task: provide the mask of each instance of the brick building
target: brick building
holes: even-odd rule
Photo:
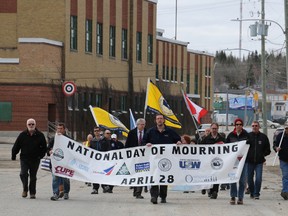
[[[198,104],[209,110],[212,109],[212,88],[214,57],[201,52],[187,50],[188,43],[165,38],[162,31],[157,32],[156,27],[157,0],[20,0],[0,0],[0,131],[18,131],[25,127],[26,119],[32,117],[36,119],[38,128],[43,131],[49,131],[48,122],[65,121],[70,131],[77,133],[77,138],[84,138],[94,124],[88,105],[99,106],[118,116],[123,123],[128,126],[129,118],[127,112],[129,108],[135,111],[135,117],[143,117],[147,80],[149,76],[158,86],[183,125],[183,132],[186,126],[191,127],[189,121],[182,116],[188,114],[183,102],[180,89],[184,89]],[[67,97],[63,94],[62,85],[65,81],[72,81],[77,87],[77,91],[73,96]]]

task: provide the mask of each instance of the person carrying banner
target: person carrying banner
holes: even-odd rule
[[[26,124],[27,128],[19,134],[12,148],[12,152],[11,159],[16,161],[16,156],[21,149],[20,158],[20,164],[21,168],[20,173],[20,178],[22,182],[23,188],[22,197],[26,199],[29,190],[31,200],[36,198],[36,189],[37,173],[40,163],[40,159],[44,157],[46,152],[46,148],[47,146],[45,137],[43,133],[39,131],[36,127],[36,121],[32,118],[27,120]],[[30,182],[28,186],[29,179],[28,179],[30,173]]]
[[[95,126],[93,132],[94,132],[94,136],[90,142],[90,148],[94,149],[98,151],[100,151],[100,142],[102,139],[101,132],[102,132],[100,128],[97,126]],[[98,194],[98,189],[99,191],[100,184],[96,183],[91,184],[93,185],[92,191],[91,194]]]
[[[207,136],[203,137],[201,144],[221,144],[225,143],[225,137],[224,137],[219,133],[218,132],[219,127],[218,123],[215,122],[211,124],[210,129],[211,127],[211,132]],[[219,184],[215,184],[214,183],[213,188],[211,188],[208,194],[208,196],[212,199],[217,199],[218,195],[219,188]],[[202,194],[204,194],[203,191]]]
[[[53,174],[52,175],[52,185],[53,195],[50,199],[53,201],[56,201],[64,196],[64,199],[67,200],[69,199],[70,185],[70,180],[67,178],[60,177]],[[57,126],[56,133],[59,135],[63,135],[68,137],[66,133],[66,128],[64,123],[58,123]],[[47,151],[47,155],[49,156],[53,154],[53,150],[55,139],[55,137],[53,137],[50,141],[48,145]],[[64,189],[64,193],[63,196],[59,189],[60,188],[62,188],[62,184]]]
[[[275,142],[273,144],[273,148],[275,152],[277,152],[279,158],[281,171],[282,173],[282,187],[281,196],[282,196],[284,200],[288,200],[288,124],[286,123],[285,122],[284,128],[285,128],[283,132],[277,135]]]
[[[251,144],[249,149],[246,160],[247,166],[247,178],[248,184],[250,191],[250,198],[254,198],[255,200],[259,200],[262,181],[263,164],[266,161],[265,156],[269,155],[271,152],[270,147],[270,143],[268,138],[264,133],[260,132],[260,125],[258,121],[253,121],[252,124],[252,132],[249,133],[247,143]],[[254,180],[254,172],[255,174],[255,183]]]
[[[100,144],[100,151],[102,151],[103,152],[112,150],[111,143],[111,134],[112,134],[110,130],[106,129],[104,132],[104,137],[101,139]],[[101,186],[103,189],[103,193],[113,193],[113,190],[114,186],[112,185],[106,185],[102,184]]]
[[[140,118],[136,120],[136,128],[133,129],[129,131],[126,141],[125,146],[125,148],[128,148],[135,147],[143,145],[143,137],[146,131],[145,124],[146,126],[146,121],[144,118]],[[142,199],[145,198],[141,195],[143,187],[133,187],[133,196],[137,199]]]
[[[244,164],[243,168],[239,181],[239,186],[237,190],[237,183],[232,183],[231,186],[230,194],[231,198],[230,203],[231,205],[235,205],[236,203],[236,199],[234,198],[238,197],[237,205],[241,205],[243,204],[244,192],[246,183],[247,171],[247,166],[248,165]],[[226,141],[226,143],[231,143],[248,139],[248,132],[244,129],[243,128],[243,123],[242,119],[238,118],[236,120],[235,118],[234,125],[235,127],[233,131],[228,134]]]
[[[164,116],[161,114],[156,114],[155,118],[156,126],[153,127],[148,130],[145,134],[143,138],[143,144],[147,144],[145,145],[151,148],[152,144],[181,144],[181,137],[172,129],[171,128],[166,126]],[[161,203],[166,203],[167,191],[167,185],[153,185],[155,186],[151,186],[150,192],[151,196],[151,202],[154,204],[158,204],[157,200],[159,195],[161,199]]]

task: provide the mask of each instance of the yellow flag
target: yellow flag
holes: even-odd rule
[[[98,107],[92,107],[90,104],[90,110],[94,118],[95,122],[97,126],[113,130],[120,130],[128,133],[129,131],[127,127],[116,117],[112,115],[106,111]]]
[[[155,84],[148,78],[145,107],[145,111],[147,110],[154,113],[162,113],[165,119],[165,124],[168,126],[176,128],[181,128],[181,124],[177,118],[174,114],[167,102]]]

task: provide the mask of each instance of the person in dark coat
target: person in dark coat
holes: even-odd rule
[[[268,137],[264,134],[265,133],[260,132],[260,125],[258,121],[253,121],[252,124],[252,132],[249,133],[247,143],[251,144],[249,149],[246,160],[247,166],[247,176],[248,184],[250,192],[250,197],[255,199],[258,200],[260,196],[260,192],[261,188],[262,180],[263,165],[266,160],[265,157],[271,153],[270,144]],[[256,177],[254,183],[254,173]]]
[[[246,176],[247,178],[246,172],[247,174],[247,167],[245,163],[239,180],[239,187],[237,190],[237,183],[232,183],[231,186],[230,194],[231,198],[230,203],[231,205],[235,205],[236,203],[235,197],[238,197],[237,205],[242,205],[243,203],[244,194],[246,182]],[[249,139],[248,138],[248,132],[244,129],[243,128],[243,123],[242,119],[238,118],[236,120],[235,118],[234,125],[235,127],[233,131],[228,134],[226,141],[226,143],[230,143],[240,141]]]
[[[143,143],[147,145],[145,146],[151,147],[153,143],[154,144],[181,144],[181,138],[174,130],[169,127],[168,128],[165,124],[165,119],[163,115],[164,114],[156,114],[155,118],[156,126],[153,127],[148,130],[145,134],[143,138]],[[151,196],[151,201],[153,204],[157,204],[158,195],[159,196],[161,197],[161,203],[166,203],[167,191],[167,185],[163,185],[159,186],[157,185],[153,185],[155,186],[151,186],[150,192]]]
[[[282,172],[282,190],[280,195],[282,196],[284,200],[288,200],[288,124],[285,124],[284,127],[285,128],[283,132],[277,135],[276,139],[273,145],[273,149],[278,153],[280,163],[280,167]],[[284,138],[281,140],[282,136]]]
[[[143,145],[143,137],[146,131],[145,124],[146,126],[146,120],[142,118],[140,118],[136,120],[136,128],[133,129],[129,131],[126,141],[125,146],[125,148],[128,148],[135,147]],[[133,187],[133,196],[137,199],[141,199],[145,198],[141,195],[142,193],[143,187]]]
[[[209,134],[203,138],[201,144],[222,144],[226,142],[225,137],[218,132],[219,128],[219,127],[218,123],[214,123],[216,122],[212,123],[210,127],[211,129],[211,130],[210,134]],[[219,188],[219,184],[215,184],[214,183],[213,188],[211,188],[208,194],[208,196],[212,199],[217,199],[218,195]],[[203,191],[202,193],[204,194]]]
[[[27,129],[21,132],[17,138],[13,146],[12,151],[11,159],[16,161],[16,156],[21,150],[20,157],[20,164],[21,168],[20,173],[20,178],[22,182],[23,188],[22,197],[26,199],[29,190],[31,200],[36,198],[36,188],[37,174],[41,158],[45,157],[47,145],[45,137],[43,133],[39,131],[36,127],[36,120],[32,119],[28,119],[26,123]],[[30,176],[30,183],[29,180],[29,174]]]

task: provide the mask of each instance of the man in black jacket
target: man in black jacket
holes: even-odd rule
[[[143,138],[143,143],[147,145],[145,146],[151,147],[153,143],[154,144],[181,144],[181,138],[174,130],[169,127],[168,128],[165,124],[165,120],[163,114],[156,114],[155,118],[156,126],[153,127],[148,130],[145,134]],[[157,200],[159,195],[161,198],[161,203],[166,203],[167,191],[167,185],[153,185],[155,186],[151,186],[150,192],[151,196],[151,202],[154,204],[158,204]]]
[[[285,128],[283,132],[277,135],[273,148],[278,154],[280,163],[280,167],[282,172],[282,187],[281,196],[282,196],[284,200],[288,200],[288,124],[285,124],[284,128]]]
[[[23,198],[27,197],[28,190],[29,190],[31,199],[36,199],[36,189],[37,173],[40,163],[40,159],[44,157],[46,152],[46,148],[47,146],[45,137],[43,133],[39,131],[36,127],[36,121],[32,118],[27,120],[27,129],[20,133],[16,140],[12,149],[12,155],[11,159],[16,161],[16,156],[21,149],[20,158],[20,163],[21,167],[20,176],[23,186],[23,190],[22,195]],[[28,179],[30,173],[30,182],[28,188]]]
[[[222,144],[226,141],[224,136],[223,136],[218,132],[219,128],[219,127],[218,123],[214,122],[215,123],[212,123],[210,127],[211,131],[208,135],[204,137],[201,143],[202,144]],[[218,195],[219,188],[219,184],[214,184],[212,188],[210,190],[208,194],[208,196],[212,199],[217,199]]]
[[[125,145],[125,148],[127,148],[140,146],[144,143],[142,143],[143,137],[146,131],[145,127],[146,123],[146,121],[144,118],[140,118],[136,120],[136,128],[133,129],[129,131]],[[133,196],[137,198],[135,199],[142,199],[145,198],[141,195],[143,187],[133,187]]]
[[[249,149],[246,160],[247,166],[247,176],[248,184],[250,192],[250,197],[255,199],[258,200],[260,196],[261,185],[262,183],[262,179],[263,163],[266,161],[265,156],[269,155],[271,152],[270,147],[270,143],[268,138],[265,134],[260,132],[260,125],[258,121],[253,121],[252,124],[252,132],[249,133],[247,143],[251,144]],[[254,179],[254,172],[256,177],[254,182],[253,177]]]

